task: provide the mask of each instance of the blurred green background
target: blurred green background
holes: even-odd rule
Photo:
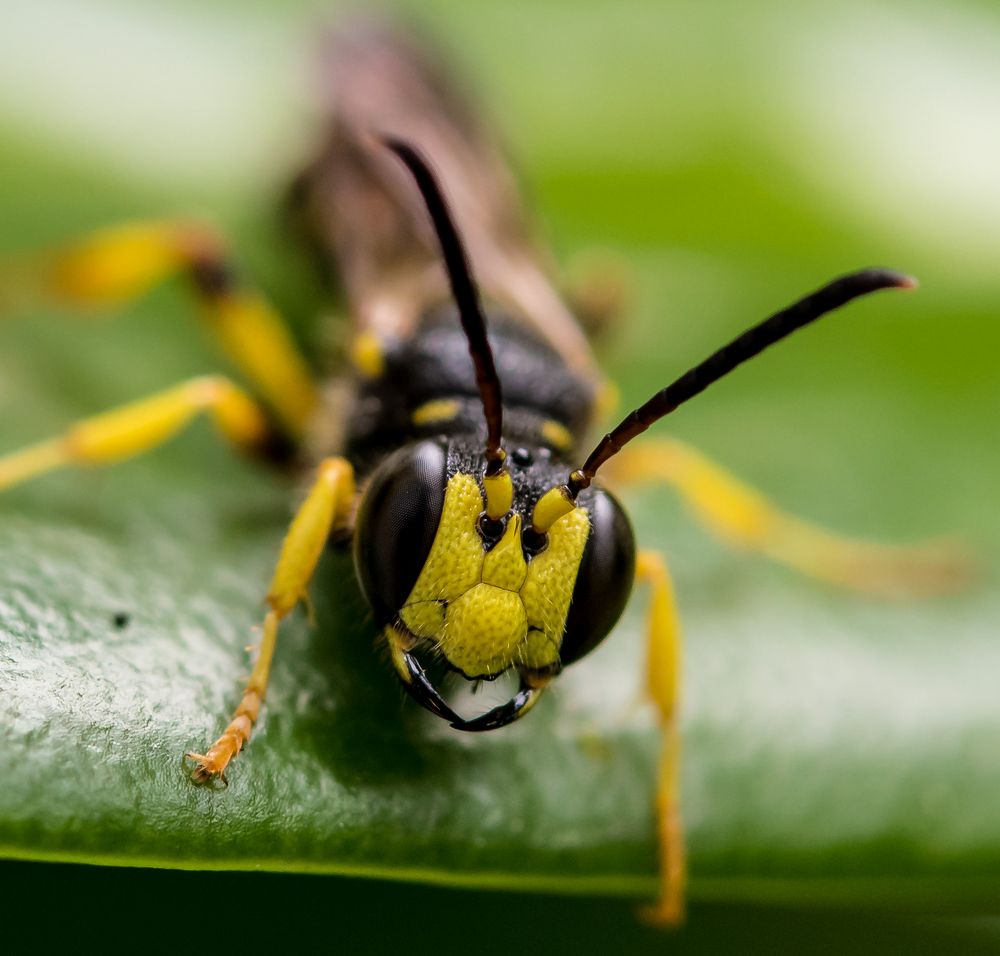
[[[993,4],[490,2],[410,4],[455,57],[507,137],[547,238],[563,263],[594,246],[612,251],[634,277],[634,315],[614,336],[605,358],[629,408],[743,327],[840,272],[869,264],[899,267],[920,277],[920,291],[862,301],[742,370],[664,424],[804,515],[856,534],[899,541],[954,533],[981,555],[982,579],[959,599],[888,606],[841,595],[722,549],[689,523],[665,490],[627,496],[643,544],[664,548],[673,562],[687,634],[685,812],[691,841],[693,921],[672,944],[681,951],[922,951],[1000,949],[993,923],[971,918],[1000,912],[998,624],[1000,353],[1000,125],[1000,10]],[[282,646],[267,721],[224,796],[190,791],[175,757],[207,736],[232,702],[234,680],[290,500],[288,483],[237,460],[198,428],[165,451],[107,474],[52,478],[0,498],[0,850],[25,859],[395,872],[484,887],[475,893],[318,877],[171,873],[7,863],[0,911],[41,914],[54,896],[72,899],[79,932],[97,932],[111,904],[174,925],[174,945],[217,899],[227,912],[270,910],[275,939],[287,921],[328,913],[330,944],[374,930],[387,948],[515,945],[527,935],[552,949],[588,948],[604,932],[643,952],[660,944],[606,896],[652,892],[652,741],[648,712],[635,706],[641,598],[608,644],[565,675],[554,701],[500,739],[457,741],[403,707],[332,560],[315,635],[299,620]],[[311,142],[308,57],[329,4],[40,0],[7,10],[0,45],[0,251],[14,253],[123,218],[194,212],[215,216],[235,237],[242,261],[289,314],[304,341],[318,343],[314,281],[274,224],[275,199]],[[76,325],[53,313],[18,317],[0,327],[1,447],[19,447],[72,419],[221,365],[178,288],[158,290],[118,321]],[[598,891],[582,900],[490,892],[492,886]],[[134,624],[114,635],[107,620],[125,608]],[[253,916],[230,930],[234,939],[258,930]]]

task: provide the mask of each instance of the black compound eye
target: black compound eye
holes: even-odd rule
[[[620,505],[610,494],[602,489],[596,489],[587,505],[591,524],[591,530],[578,572],[566,625],[560,657],[563,665],[570,664],[586,655],[605,638],[618,620],[631,594],[635,570],[635,542],[632,527]]]
[[[402,448],[379,465],[368,484],[358,515],[354,539],[354,559],[359,581],[380,626],[395,619],[413,588],[431,549],[441,517],[446,487],[446,451],[441,443],[434,441],[426,441]]]

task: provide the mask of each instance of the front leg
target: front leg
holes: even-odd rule
[[[661,748],[658,771],[656,801],[661,882],[660,897],[654,905],[643,910],[642,915],[651,923],[664,926],[678,926],[684,919],[687,875],[686,854],[680,807],[681,740],[679,726],[679,709],[681,658],[681,632],[670,574],[662,555],[651,551],[641,551],[636,566],[636,579],[650,584],[647,635],[646,689],[656,709],[661,736]]]
[[[196,763],[191,777],[198,783],[222,777],[227,767],[249,740],[266,692],[280,623],[306,595],[317,564],[333,527],[348,516],[355,490],[352,466],[343,458],[328,458],[321,463],[314,485],[293,520],[284,541],[266,600],[268,606],[259,653],[242,697],[229,724],[204,754],[190,752],[185,755]]]

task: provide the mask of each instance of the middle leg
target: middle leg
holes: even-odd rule
[[[608,478],[614,483],[660,481],[671,485],[704,525],[729,544],[765,555],[800,572],[837,585],[881,597],[901,597],[948,592],[960,587],[969,576],[969,561],[958,549],[937,543],[905,547],[886,545],[842,536],[783,511],[759,491],[753,489],[691,447],[677,440],[659,438],[629,445],[607,465]]]

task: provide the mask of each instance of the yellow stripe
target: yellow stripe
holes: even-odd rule
[[[420,427],[454,419],[459,412],[460,404],[457,399],[439,399],[429,401],[419,407],[412,413],[411,420],[413,424]]]
[[[543,422],[540,430],[543,440],[560,451],[567,452],[571,450],[573,446],[573,437],[567,428],[563,425],[555,420],[550,419]]]
[[[350,350],[350,360],[357,371],[367,378],[373,379],[381,377],[385,370],[385,360],[381,342],[375,334],[368,332],[363,332],[355,336],[351,343]]]

